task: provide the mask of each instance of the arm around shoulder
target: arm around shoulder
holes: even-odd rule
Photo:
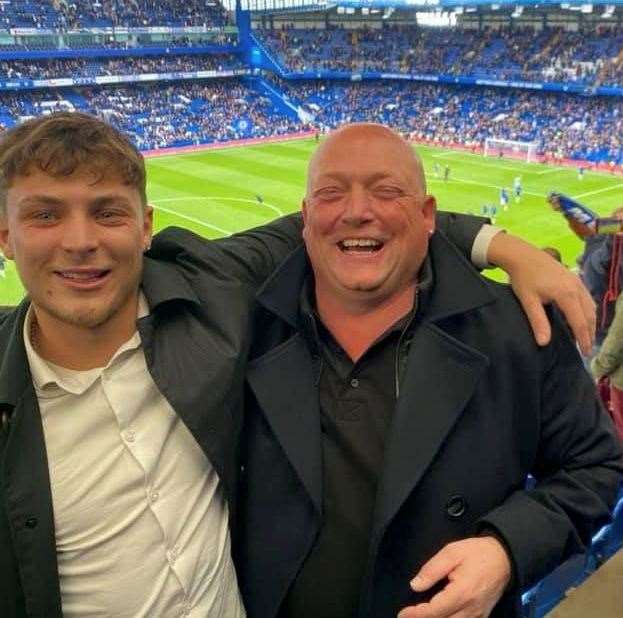
[[[623,477],[621,447],[610,419],[603,410],[597,398],[594,385],[582,365],[574,346],[559,317],[553,317],[554,335],[551,345],[540,353],[548,355],[542,372],[540,421],[538,451],[531,471],[536,479],[535,488],[514,492],[499,506],[482,518],[481,527],[494,529],[504,541],[512,559],[519,587],[524,588],[534,583],[573,553],[582,551],[598,528],[607,522]]]

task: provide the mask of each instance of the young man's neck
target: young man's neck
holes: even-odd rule
[[[125,304],[123,308],[102,325],[94,328],[84,327],[66,322],[34,307],[29,335],[32,347],[42,358],[58,366],[79,371],[83,371],[106,366],[117,350],[130,339],[136,330],[138,296],[133,300]]]
[[[412,310],[415,302],[416,284],[413,284],[388,300],[377,302],[361,302],[353,298],[353,302],[348,302],[316,285],[316,303],[318,313],[323,323],[351,359],[356,362],[378,338],[394,324]]]

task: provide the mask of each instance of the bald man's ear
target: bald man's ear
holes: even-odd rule
[[[431,235],[435,232],[436,218],[436,214],[437,206],[435,197],[430,195],[426,195],[422,207],[426,229],[429,235]]]

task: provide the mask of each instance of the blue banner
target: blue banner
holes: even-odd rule
[[[241,52],[241,48],[237,45],[205,45],[192,47],[168,45],[164,41],[160,46],[138,47],[126,49],[87,48],[83,49],[59,49],[16,51],[0,51],[0,60],[72,59],[91,58],[133,57],[179,55],[193,55]]]
[[[333,80],[349,80],[354,81],[377,80],[381,79],[426,82],[472,86],[472,85],[505,88],[514,88],[553,92],[566,92],[591,96],[623,96],[623,87],[596,87],[564,82],[542,82],[511,80],[506,80],[468,76],[437,75],[431,74],[408,74],[371,71],[353,74],[341,71],[322,70],[320,71],[292,72],[283,74],[284,79],[293,81],[322,79]]]
[[[78,86],[120,84],[143,82],[171,81],[209,79],[225,77],[243,76],[251,74],[250,69],[214,70],[187,72],[177,72],[161,73],[99,76],[44,79],[33,80],[29,79],[9,80],[0,80],[0,91],[13,91]]]

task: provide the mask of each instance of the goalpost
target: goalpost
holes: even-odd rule
[[[484,148],[484,156],[491,156],[506,157],[525,160],[528,163],[537,161],[537,142],[526,142],[509,140],[494,138],[486,138]]]

